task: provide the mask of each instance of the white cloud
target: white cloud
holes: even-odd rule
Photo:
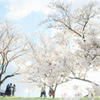
[[[47,14],[51,11],[50,10],[47,6],[49,3],[50,2],[55,1],[53,2],[58,1],[63,1],[61,2],[66,1],[66,0],[8,0],[9,4],[10,5],[6,5],[6,7],[9,11],[6,15],[6,17],[14,20],[18,19],[23,18],[30,14],[34,11],[35,12],[41,12],[45,14]],[[71,1],[73,3],[77,5],[75,6],[79,6],[80,5],[85,3],[83,2],[88,2],[92,0],[67,0],[69,2]],[[96,0],[98,1],[100,0]]]
[[[6,15],[6,17],[14,20],[26,17],[27,15],[31,14],[32,11],[37,12],[39,11],[45,13],[43,14],[47,14],[51,11],[50,10],[47,6],[49,3],[50,2],[53,0],[7,0],[9,1],[9,5],[6,6],[6,7],[9,11]],[[52,1],[56,1],[58,0],[54,0]],[[61,0],[63,1],[65,0]]]

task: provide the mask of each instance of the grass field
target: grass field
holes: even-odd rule
[[[36,97],[37,98],[30,97],[26,97],[28,98],[24,97],[26,98],[22,97],[0,97],[0,100],[52,100],[52,98],[38,98]],[[95,97],[94,100],[100,100],[100,97]],[[86,96],[86,98],[79,99],[82,100],[89,100]],[[57,98],[54,100],[61,100],[61,98]]]
[[[100,100],[100,97],[94,97],[94,100]],[[82,100],[89,100],[86,96],[86,98],[79,99]]]
[[[52,98],[45,98],[35,97],[37,98],[29,97],[0,97],[0,100],[52,100]],[[57,98],[54,100],[60,100],[62,98]]]

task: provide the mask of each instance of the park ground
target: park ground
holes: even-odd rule
[[[0,100],[52,100],[52,98],[42,98],[38,97],[40,98],[36,97],[37,98],[29,97],[0,97]],[[86,97],[81,99],[79,100],[90,100]],[[100,97],[95,97],[94,100],[100,100]],[[61,98],[57,98],[54,100],[64,100]]]
[[[52,100],[52,98],[46,98],[34,97],[35,98],[31,97],[0,97],[0,100]],[[61,100],[61,98],[57,98],[54,100]]]

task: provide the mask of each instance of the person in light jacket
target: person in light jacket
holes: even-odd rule
[[[16,85],[14,83],[12,91],[12,96],[15,96],[16,89]]]

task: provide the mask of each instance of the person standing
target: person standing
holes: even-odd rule
[[[9,92],[10,88],[9,90],[10,86],[9,83],[6,88],[5,95],[9,96]]]
[[[16,85],[14,83],[12,91],[12,96],[15,96],[16,89]]]
[[[49,93],[49,97],[51,97],[53,93],[51,88],[50,86]]]
[[[12,96],[12,89],[13,91],[12,83],[10,83],[10,84],[9,88],[10,86],[9,91],[9,96]]]

